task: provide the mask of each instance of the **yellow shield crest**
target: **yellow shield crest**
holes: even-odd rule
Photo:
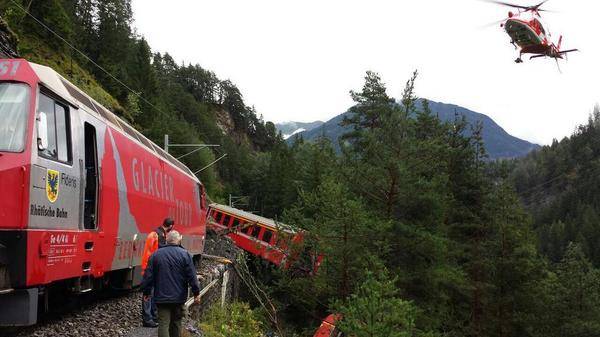
[[[59,172],[54,170],[48,169],[47,168],[46,187],[47,197],[50,202],[53,203],[57,200],[59,193]]]

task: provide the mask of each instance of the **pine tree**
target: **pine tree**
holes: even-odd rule
[[[340,314],[341,320],[335,325],[348,336],[363,337],[405,337],[416,336],[415,320],[416,316],[416,309],[411,303],[400,298],[394,280],[388,277],[387,272],[383,270],[378,272],[367,272],[364,282],[358,287],[356,292],[347,299],[336,303],[335,312]]]
[[[552,312],[552,322],[548,322],[556,328],[552,333],[556,336],[596,336],[600,334],[600,323],[598,319],[600,315],[600,279],[600,272],[594,268],[583,252],[580,246],[571,243],[567,248],[564,258],[557,267],[557,283],[550,290],[554,296]]]

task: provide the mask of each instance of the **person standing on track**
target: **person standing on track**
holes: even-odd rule
[[[187,301],[188,287],[190,285],[196,303],[200,303],[200,290],[195,268],[191,255],[181,245],[182,236],[177,231],[173,230],[167,234],[166,241],[167,245],[161,248],[150,257],[142,284],[143,293],[146,300],[154,289],[154,300],[158,309],[158,337],[180,337],[183,314],[183,304]]]
[[[174,221],[170,218],[165,218],[161,227],[160,226],[152,232],[148,234],[143,251],[141,264],[142,270],[142,275],[144,275],[151,255],[160,248],[166,245],[166,235],[174,228]],[[142,323],[144,327],[151,327],[153,328],[158,327],[157,318],[157,309],[151,292],[147,298],[143,295],[142,302]]]

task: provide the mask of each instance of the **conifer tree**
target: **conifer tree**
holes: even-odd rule
[[[336,313],[340,314],[341,320],[335,325],[348,336],[363,337],[409,337],[417,335],[415,325],[416,309],[411,303],[400,298],[394,280],[389,278],[386,270],[374,272],[367,272],[364,281],[350,297],[343,301],[338,301],[335,306]]]

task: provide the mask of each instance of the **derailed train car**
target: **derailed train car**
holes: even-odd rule
[[[203,185],[189,169],[50,68],[18,59],[0,60],[0,203],[0,325],[27,325],[36,323],[39,303],[44,303],[53,289],[67,290],[71,293],[82,293],[101,287],[132,288],[141,282],[140,260],[146,235],[157,227],[167,215],[174,218],[177,230],[184,235],[183,245],[195,256],[203,251],[207,209]]]
[[[239,247],[250,253],[285,269],[289,269],[293,272],[305,275],[315,275],[324,257],[310,248],[305,241],[306,232],[295,227],[288,225],[238,209],[224,205],[214,203],[209,205],[208,226],[219,233],[226,233],[233,241]]]

